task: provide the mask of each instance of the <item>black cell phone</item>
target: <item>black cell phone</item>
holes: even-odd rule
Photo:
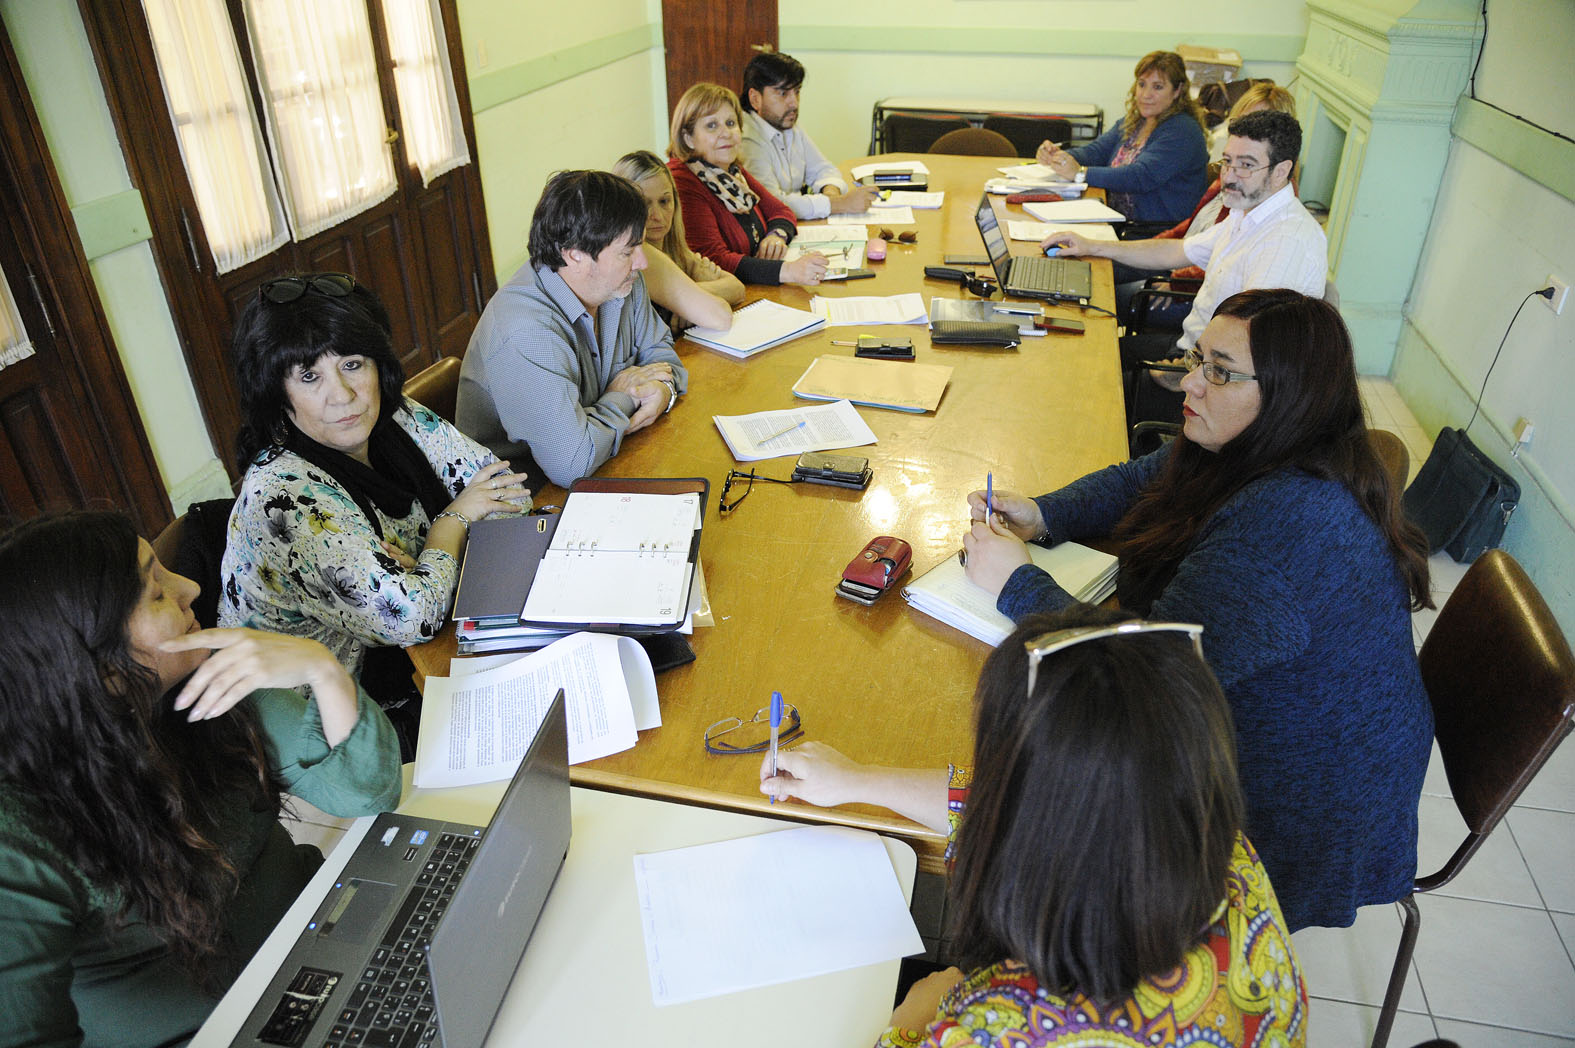
[[[868,484],[873,474],[865,457],[828,454],[817,452],[807,452],[800,455],[793,471],[793,478],[797,480],[863,490]]]
[[[978,266],[985,266],[990,264],[990,260],[984,256],[964,255],[946,254],[943,260],[949,265]]]

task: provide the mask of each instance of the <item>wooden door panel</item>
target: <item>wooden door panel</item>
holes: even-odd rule
[[[83,444],[80,432],[67,432],[62,425],[62,415],[52,410],[46,388],[33,379],[11,376],[16,391],[0,399],[0,428],[6,441],[0,460],[7,464],[3,488],[6,508],[12,519],[23,519],[45,511],[86,507],[94,496],[104,496],[103,491],[87,491],[72,464],[74,458],[82,458]],[[75,445],[78,454],[74,455],[67,449]],[[21,367],[13,364],[5,375]],[[36,356],[23,363],[37,363]]]
[[[407,229],[405,212],[399,212],[363,226],[360,231],[363,255],[361,271],[382,300],[390,315],[394,347],[408,378],[435,359],[427,333],[428,327],[427,313],[419,288],[419,277],[413,264],[416,253]]]
[[[739,91],[743,70],[760,46],[776,50],[778,39],[778,0],[749,0],[743,4],[732,0],[663,0],[663,30],[666,59],[668,114],[673,111],[679,98],[694,82],[711,81]]]
[[[460,194],[457,180],[442,179],[442,186],[435,185],[417,200],[417,214],[423,249],[420,254],[425,264],[424,296],[432,317],[437,355],[462,356],[479,315],[474,299],[472,267],[466,265],[461,250],[465,209],[457,198]]]

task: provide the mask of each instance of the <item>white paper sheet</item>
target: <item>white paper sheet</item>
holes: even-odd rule
[[[872,203],[872,209],[885,209],[903,207],[928,210],[942,208],[945,193],[940,191],[892,190]]]
[[[854,214],[832,214],[827,220],[831,226],[848,225],[910,225],[916,222],[912,207],[903,206],[875,207],[862,213]]]
[[[806,452],[849,448],[876,443],[876,437],[850,402],[844,400],[829,404],[761,412],[736,416],[712,416],[714,421],[733,455],[739,462],[750,462]]]
[[[664,1006],[849,969],[920,952],[924,949],[883,845],[874,834],[842,827],[819,825],[635,857],[634,868],[654,1004]]]
[[[1054,223],[1085,223],[1089,222],[1106,223],[1124,221],[1125,215],[1096,200],[1079,199],[1042,202],[1030,202],[1022,205],[1025,211],[1042,221]]]
[[[854,239],[868,239],[869,234],[867,228],[847,225],[811,225],[805,224],[798,227],[793,243],[807,245],[818,243],[842,241]]]
[[[816,296],[811,299],[810,311],[826,318],[829,326],[861,326],[923,324],[929,322],[922,297],[918,292],[891,296],[864,296],[838,297]]]
[[[1074,232],[1090,240],[1102,240],[1114,242],[1118,239],[1113,226],[1107,223],[1057,223],[1033,222],[1022,220],[1008,220],[1007,225],[1010,240],[1038,242],[1055,232]]]
[[[655,684],[648,657],[637,642],[607,634],[580,633],[496,668],[450,677],[427,677],[413,778],[415,785],[422,788],[467,785],[509,778],[526,752],[559,686],[565,690],[568,721],[568,757],[572,765],[631,748],[637,740],[632,695],[644,687],[654,702]],[[625,676],[632,664],[636,669],[636,686],[632,689]],[[643,675],[637,671],[643,659]]]
[[[859,181],[873,174],[877,171],[905,171],[929,175],[929,168],[921,161],[889,161],[882,163],[870,163],[857,166],[851,169],[851,173],[854,180]]]

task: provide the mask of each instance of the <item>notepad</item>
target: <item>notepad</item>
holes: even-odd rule
[[[732,327],[726,331],[692,326],[684,332],[684,336],[694,342],[739,358],[746,358],[764,350],[786,342],[825,326],[825,319],[809,312],[788,307],[767,299],[762,299],[741,308],[734,313]]]
[[[1080,199],[1042,202],[1029,202],[1022,205],[1025,211],[1042,221],[1054,223],[1081,223],[1096,222],[1100,223],[1125,222],[1126,216],[1096,200]]]
[[[965,570],[956,556],[950,556],[902,589],[904,598],[915,609],[992,645],[1000,644],[1015,627],[1011,620],[997,610],[995,597],[966,578]],[[1073,542],[1065,542],[1050,548],[1029,544],[1027,548],[1034,564],[1049,573],[1059,585],[1079,601],[1093,604],[1103,600],[1114,590],[1118,558]]]
[[[800,398],[829,401],[844,400],[857,404],[916,413],[933,411],[937,408],[953,370],[950,366],[864,359],[848,356],[821,356],[814,361],[793,386],[793,393]]]

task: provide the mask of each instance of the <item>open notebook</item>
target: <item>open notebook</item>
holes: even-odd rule
[[[967,579],[964,569],[956,556],[951,556],[903,588],[903,596],[914,608],[992,645],[1000,644],[1015,627],[1010,619],[996,610],[994,597]],[[1065,542],[1050,548],[1029,543],[1027,548],[1034,563],[1047,572],[1078,601],[1097,604],[1114,591],[1117,558],[1074,542]]]
[[[735,311],[731,328],[725,331],[698,327],[689,328],[684,333],[685,338],[736,357],[744,358],[826,326],[826,319],[809,312],[788,307],[767,299],[761,299]]]

